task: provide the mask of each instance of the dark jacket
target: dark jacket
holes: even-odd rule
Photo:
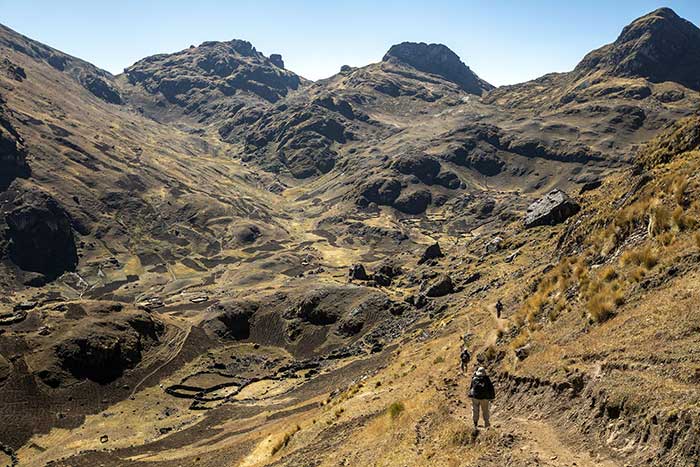
[[[495,399],[495,390],[493,385],[488,375],[474,375],[472,379],[470,388],[469,393],[469,397],[472,398],[486,400],[491,400]]]
[[[464,348],[461,352],[460,357],[460,362],[461,362],[463,366],[465,366],[470,362],[471,356],[468,350],[469,349]]]

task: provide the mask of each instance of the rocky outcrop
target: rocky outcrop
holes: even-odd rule
[[[377,176],[367,181],[360,187],[358,196],[355,203],[362,207],[366,207],[370,203],[375,203],[379,205],[392,205],[401,193],[401,183],[396,179]]]
[[[425,189],[416,189],[414,190],[408,190],[402,193],[395,201],[393,206],[398,210],[406,214],[414,215],[423,214],[432,201],[432,196],[431,192]]]
[[[674,81],[695,90],[700,90],[700,77],[697,72],[700,67],[700,30],[690,22],[681,18],[670,8],[660,8],[636,20],[624,28],[617,40],[613,43],[591,52],[578,64],[573,73],[579,75],[584,75],[598,70],[614,76],[625,77],[643,77],[653,82]]]
[[[83,86],[95,96],[109,103],[120,105],[124,102],[118,89],[110,82],[104,78],[97,75],[85,75],[81,80]]]
[[[401,266],[390,258],[382,262],[372,276],[373,279],[377,285],[385,287],[390,286],[395,278],[403,273]]]
[[[192,116],[201,122],[222,121],[233,116],[243,107],[253,107],[276,102],[301,85],[301,80],[297,75],[284,69],[280,55],[269,59],[255,49],[249,42],[238,40],[225,42],[205,42],[200,45],[176,53],[155,55],[141,60],[124,70],[134,96],[144,96],[149,102],[143,110],[160,117],[159,107],[177,107],[183,114]]]
[[[444,256],[441,250],[439,243],[436,242],[426,248],[419,259],[418,264],[422,264],[434,259],[440,258]]]
[[[272,54],[268,57],[271,63],[279,68],[284,69],[285,67],[283,59],[281,54]]]
[[[27,153],[24,147],[22,138],[17,132],[5,114],[2,104],[2,100],[0,97],[0,192],[6,190],[15,178],[27,178],[30,174],[30,170],[26,160]]]
[[[263,114],[258,108],[243,109],[235,117],[220,127],[219,132],[222,140],[233,143],[243,143],[251,157],[259,158],[262,166],[270,171],[277,172],[285,168],[296,178],[302,179],[326,173],[334,168],[338,156],[335,146],[346,143],[353,135],[348,129],[348,120],[341,114],[317,103],[308,104],[280,105]],[[275,159],[270,161],[270,155],[274,155]]]
[[[350,266],[348,273],[348,278],[351,280],[355,280],[366,281],[370,279],[363,264],[357,263]]]
[[[408,156],[403,156],[393,163],[392,167],[399,172],[406,175],[412,175],[416,177],[422,182],[429,185],[434,183],[436,177],[440,171],[441,167],[439,161],[432,157],[419,155],[406,155]]]
[[[11,260],[22,270],[41,273],[49,279],[53,279],[65,272],[74,270],[78,263],[78,259],[75,241],[70,219],[68,215],[58,202],[45,193],[33,191],[27,191],[16,195],[14,205],[10,211],[4,213],[6,228],[5,237],[8,243],[7,251]]]
[[[14,80],[18,82],[23,82],[27,77],[26,72],[23,67],[17,65],[8,59],[4,57],[0,63],[0,69],[5,75]]]
[[[209,310],[216,314],[215,319],[209,320],[205,323],[205,328],[211,330],[220,337],[228,339],[239,340],[244,340],[249,338],[251,330],[251,320],[259,308],[259,304],[255,302],[226,302],[214,306]]]
[[[550,192],[539,200],[533,203],[528,207],[524,222],[525,227],[529,228],[544,225],[554,225],[562,222],[577,213],[580,209],[580,205],[570,198],[567,194],[560,190],[556,189]]]
[[[420,294],[428,297],[439,297],[454,293],[454,284],[450,276],[446,274],[440,274],[435,278],[425,282],[420,286]]]
[[[96,322],[85,321],[68,336],[55,346],[55,355],[61,368],[68,370],[76,379],[87,379],[100,383],[108,383],[120,377],[126,369],[135,367],[141,360],[144,352],[152,345],[157,343],[164,330],[163,324],[144,313],[130,313],[123,316],[118,316]]]
[[[479,95],[493,88],[493,86],[481,79],[465,65],[455,53],[444,45],[409,42],[404,42],[391,47],[384,57],[382,61],[397,61],[408,65],[420,71],[436,75],[456,84],[463,90],[469,93]]]

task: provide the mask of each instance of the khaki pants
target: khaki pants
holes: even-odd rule
[[[490,402],[489,400],[472,398],[472,405],[474,426],[477,427],[478,426],[480,411],[481,411],[484,421],[485,426],[487,429],[490,425],[490,415],[489,410]]]

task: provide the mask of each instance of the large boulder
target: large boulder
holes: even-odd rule
[[[348,278],[351,280],[355,280],[366,281],[370,279],[363,264],[357,263],[350,266],[348,274]]]
[[[568,218],[576,214],[580,209],[580,205],[573,200],[565,193],[561,190],[555,189],[550,192],[542,198],[532,204],[528,207],[524,222],[525,227],[528,228],[545,225],[554,225],[562,222]]]
[[[442,252],[438,242],[436,242],[425,249],[418,262],[418,264],[422,264],[430,260],[439,258],[444,256]]]
[[[454,284],[450,276],[446,274],[440,274],[435,278],[425,282],[421,285],[420,291],[421,295],[424,295],[428,297],[439,297],[450,294],[454,292]]]

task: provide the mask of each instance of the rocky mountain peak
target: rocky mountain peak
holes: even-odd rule
[[[463,63],[457,54],[443,44],[433,44],[410,42],[404,42],[392,46],[382,59],[386,62],[397,61],[410,66],[420,71],[437,75],[457,84],[464,90],[469,93],[480,95],[485,91],[493,89],[493,86],[478,77],[468,66]]]
[[[696,90],[700,89],[700,77],[697,73],[700,63],[700,30],[690,22],[680,17],[670,8],[660,8],[635,20],[624,28],[616,41],[591,52],[580,62],[575,71],[579,73],[587,73],[601,70],[614,76],[625,77],[643,77],[653,82],[674,81]]]
[[[245,106],[258,106],[276,102],[301,85],[301,77],[285,69],[281,56],[274,54],[268,59],[249,42],[240,39],[222,42],[208,42],[171,54],[160,54],[145,58],[124,70],[124,76],[130,87],[129,94],[142,102],[146,113],[160,119],[180,113],[167,111],[162,116],[163,109],[180,108],[182,113],[193,117],[202,122],[221,120],[229,117]],[[154,107],[148,103],[153,98],[143,96],[153,96],[161,102]]]
[[[249,41],[234,39],[229,41],[207,41],[200,44],[199,49],[217,48],[216,47],[225,49],[230,53],[234,53],[248,57],[260,57],[262,56]]]

